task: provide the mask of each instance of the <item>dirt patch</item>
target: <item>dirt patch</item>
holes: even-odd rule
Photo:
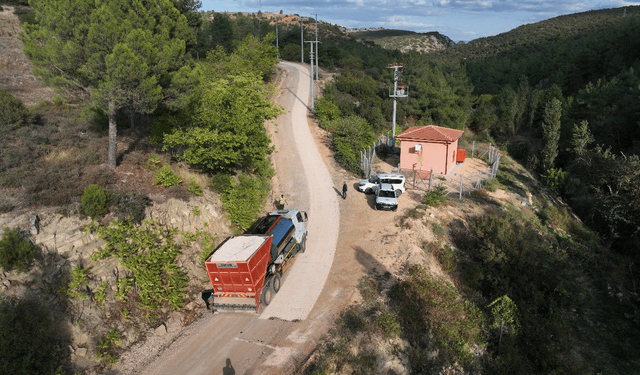
[[[32,65],[23,52],[23,45],[19,38],[21,27],[19,18],[15,13],[17,8],[19,11],[23,7],[17,7],[2,5],[3,10],[0,13],[0,52],[0,87],[23,101],[25,105],[32,106],[44,101],[51,101],[54,93],[54,90],[41,84],[32,73]]]

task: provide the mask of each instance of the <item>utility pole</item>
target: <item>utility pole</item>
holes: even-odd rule
[[[279,58],[279,46],[278,29],[278,18],[276,17],[275,29],[276,35],[276,42],[277,54],[277,58]]]
[[[319,69],[318,60],[318,23],[317,14],[315,14],[315,27],[316,25],[315,34],[315,60],[316,70],[315,79],[318,80],[318,73]]]
[[[394,99],[393,105],[392,126],[392,136],[390,142],[390,146],[395,147],[395,135],[396,121],[397,99],[400,98],[404,98],[408,97],[408,86],[406,93],[404,84],[399,83],[402,72],[404,65],[403,63],[391,63],[386,67],[394,70],[394,79],[393,92],[390,92],[390,97]]]
[[[303,45],[304,41],[304,34],[303,30],[304,30],[303,22],[303,18],[301,16],[300,19],[301,37],[301,63],[304,63],[304,49]]]
[[[314,45],[315,41],[307,41],[307,43],[310,43],[310,69],[311,69],[310,73],[311,95],[311,100],[310,109],[313,114],[314,110]]]

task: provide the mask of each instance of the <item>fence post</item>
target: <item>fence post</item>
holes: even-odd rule
[[[475,144],[475,139],[472,144],[472,150],[471,157],[474,158]]]
[[[429,180],[429,184],[428,191],[431,191],[432,186],[433,182],[433,169],[430,170]]]
[[[461,199],[463,194],[463,176],[461,173],[460,177],[460,181],[459,194],[459,199]]]

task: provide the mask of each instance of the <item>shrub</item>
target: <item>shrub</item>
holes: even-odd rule
[[[165,187],[169,187],[174,186],[180,184],[182,180],[171,168],[169,164],[165,164],[156,172],[154,184],[156,185],[160,185]]]
[[[87,299],[87,292],[86,287],[88,284],[87,275],[88,277],[88,268],[80,266],[75,266],[71,271],[71,279],[68,284],[64,291],[69,297],[78,299],[83,300]]]
[[[29,113],[21,100],[15,97],[6,91],[0,89],[0,130],[7,131],[12,130],[23,125],[29,121]]]
[[[187,191],[192,194],[197,196],[201,196],[202,194],[202,188],[195,180],[195,178],[191,178],[188,182],[187,187]]]
[[[409,342],[420,350],[425,350],[430,341],[438,345],[439,355],[433,358],[417,355],[412,361],[412,369],[417,373],[428,373],[427,369],[455,364],[464,368],[466,373],[478,368],[478,360],[474,355],[472,348],[476,346],[481,347],[485,345],[483,333],[485,330],[483,316],[479,308],[462,296],[452,284],[437,280],[421,265],[412,265],[409,270],[409,274],[391,288],[389,297],[398,314],[397,319],[402,326]],[[433,340],[425,340],[425,331],[433,336]]]
[[[443,185],[437,185],[429,191],[423,196],[423,203],[428,206],[436,206],[440,205],[446,201],[446,187]]]
[[[565,188],[567,184],[568,178],[567,174],[561,169],[550,168],[542,176],[543,181],[548,188],[556,194],[560,194],[564,193]]]
[[[16,270],[21,272],[27,270],[37,254],[37,248],[32,244],[30,240],[21,235],[21,234],[18,230],[5,228],[3,232],[3,236],[0,240],[0,266],[7,271]]]
[[[229,174],[220,173],[212,176],[210,184],[210,188],[220,194],[231,188],[233,179]]]
[[[159,166],[162,161],[159,155],[155,154],[151,154],[148,159],[143,165],[143,167],[144,167],[151,170],[156,170],[160,167]]]
[[[145,217],[145,208],[149,205],[150,201],[149,197],[144,194],[139,194],[132,192],[119,192],[115,194],[114,201],[114,212],[119,219],[135,223],[140,223]]]
[[[268,179],[257,177],[252,177],[245,175],[240,175],[238,182],[232,181],[231,185],[221,194],[222,208],[229,212],[228,217],[231,222],[235,224],[243,231],[249,228],[258,217],[264,205],[270,186]]]
[[[152,311],[168,306],[177,309],[181,307],[185,298],[185,288],[188,281],[183,270],[178,266],[176,259],[180,254],[180,249],[174,240],[176,230],[166,228],[153,221],[145,220],[140,225],[136,225],[122,221],[116,220],[107,227],[98,227],[98,234],[105,242],[105,247],[92,255],[94,261],[112,256],[118,258],[127,271],[128,277],[121,278],[117,284],[116,297],[124,301],[132,297],[140,308]]]
[[[44,306],[36,300],[17,300],[1,299],[0,304],[0,374],[62,374],[68,354],[63,351],[66,346],[57,341],[69,339],[64,337],[57,338],[54,329],[54,320],[50,312],[51,308]]]
[[[92,184],[85,188],[81,200],[80,211],[84,214],[92,218],[103,218],[109,211],[109,207],[112,201],[112,194],[108,191],[95,184]]]
[[[109,283],[110,282],[106,281],[102,283],[96,288],[96,289],[94,297],[95,302],[100,305],[106,301],[107,291],[108,285],[109,287]]]
[[[361,173],[360,164],[360,151],[372,145],[375,139],[375,137],[368,122],[363,118],[355,116],[350,116],[345,118],[339,118],[335,120],[327,122],[327,128],[332,130],[332,144],[335,150],[335,160],[339,163],[346,169],[355,173]]]
[[[315,116],[317,117],[321,124],[325,122],[337,119],[340,115],[340,110],[338,106],[326,98],[322,97],[316,101],[314,111],[315,109]]]
[[[98,343],[96,346],[97,352],[96,356],[98,360],[105,361],[110,365],[114,365],[117,361],[117,348],[122,339],[120,332],[115,328],[111,328]]]
[[[490,192],[495,192],[498,188],[500,184],[498,180],[499,179],[493,178],[495,179],[491,179],[484,182],[484,189],[485,189]]]

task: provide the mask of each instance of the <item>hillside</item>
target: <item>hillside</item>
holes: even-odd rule
[[[502,159],[496,178],[458,196],[458,175],[433,178],[438,187],[426,192],[427,181],[410,180],[397,213],[373,211],[371,197],[350,190],[348,201],[341,201],[339,253],[322,299],[311,322],[275,322],[292,330],[245,338],[233,333],[235,341],[260,347],[255,360],[268,368],[275,356],[290,370],[273,373],[392,373],[627,374],[640,372],[637,239],[640,207],[640,166],[634,149],[640,91],[633,40],[602,55],[602,40],[611,44],[618,35],[634,35],[637,8],[631,7],[620,30],[616,10],[560,18],[551,24],[530,25],[473,46],[473,62],[459,63],[465,46],[452,46],[430,54],[403,54],[396,48],[384,49],[369,37],[357,38],[339,32],[340,27],[321,23],[332,35],[321,44],[324,63],[341,73],[321,71],[323,93],[311,129],[337,187],[345,180],[353,187],[359,179],[358,152],[387,130],[390,110],[386,64],[393,60],[408,63],[404,77],[411,82],[411,98],[398,104],[401,127],[429,122],[465,129],[464,148],[484,155],[461,166],[476,163],[486,169],[486,144],[498,142]],[[195,171],[162,148],[146,129],[121,129],[117,145],[122,155],[116,170],[106,168],[104,151],[108,142],[103,118],[85,109],[83,104],[45,95],[47,88],[38,84],[26,90],[10,78],[36,82],[17,43],[19,24],[10,12],[0,40],[12,56],[3,56],[0,87],[19,98],[3,94],[22,118],[4,125],[4,142],[0,154],[0,227],[15,228],[30,236],[42,252],[28,272],[0,271],[3,309],[20,300],[46,304],[46,309],[32,308],[28,337],[44,337],[48,345],[42,353],[62,359],[64,368],[102,374],[122,358],[121,368],[138,368],[142,357],[151,358],[183,332],[182,327],[203,316],[204,309],[198,293],[206,284],[201,258],[233,230],[218,194],[210,188],[220,181]],[[144,262],[167,258],[152,249],[181,250],[180,255],[163,267],[187,278],[183,305],[174,310],[166,303],[151,312],[139,306],[135,294],[147,294],[148,278],[131,290],[132,271],[101,249],[108,240],[113,251],[137,241],[152,256]],[[110,213],[92,221],[81,210],[85,186],[99,184],[114,195]],[[605,73],[593,68],[589,77],[576,76],[576,65],[541,66],[560,50],[580,57],[590,43],[591,63],[611,62]],[[245,15],[233,17],[234,29],[267,31],[273,25]],[[292,48],[281,47],[299,62],[299,30],[291,17],[291,28],[282,34]],[[168,188],[157,182],[162,164],[168,164],[183,182]],[[375,169],[386,172],[398,165],[396,154],[380,152]],[[596,137],[589,142],[589,127],[577,144],[573,124],[587,118]],[[573,73],[575,92],[552,85],[564,81],[548,72]],[[127,220],[121,233],[107,231],[106,224],[119,217]],[[402,31],[379,32],[374,39],[414,37]],[[577,46],[560,37],[567,34],[590,37]],[[615,147],[612,152],[594,146],[605,140]],[[431,34],[428,39],[447,45],[447,37]],[[135,224],[141,216],[153,219],[159,224]],[[270,137],[285,133],[269,123]],[[592,77],[602,77],[602,83],[584,87]],[[124,353],[134,345],[144,353]],[[557,138],[549,136],[552,118]],[[282,76],[268,77],[277,85]],[[31,223],[39,217],[39,230]]]
[[[637,20],[640,15],[640,6],[629,6],[619,8],[590,11],[560,16],[534,23],[520,26],[508,32],[489,37],[475,39],[467,43],[458,45],[456,49],[446,51],[464,58],[483,58],[524,48],[534,49],[538,46],[546,43],[561,42],[565,43],[581,36],[594,33],[605,32],[611,27],[627,21]]]
[[[423,52],[438,51],[453,47],[455,44],[451,39],[437,32],[417,33],[409,31],[397,30],[388,30],[365,31],[353,31],[348,33],[361,41],[372,41],[378,45],[386,49],[392,50],[396,49],[404,53],[411,51]]]

